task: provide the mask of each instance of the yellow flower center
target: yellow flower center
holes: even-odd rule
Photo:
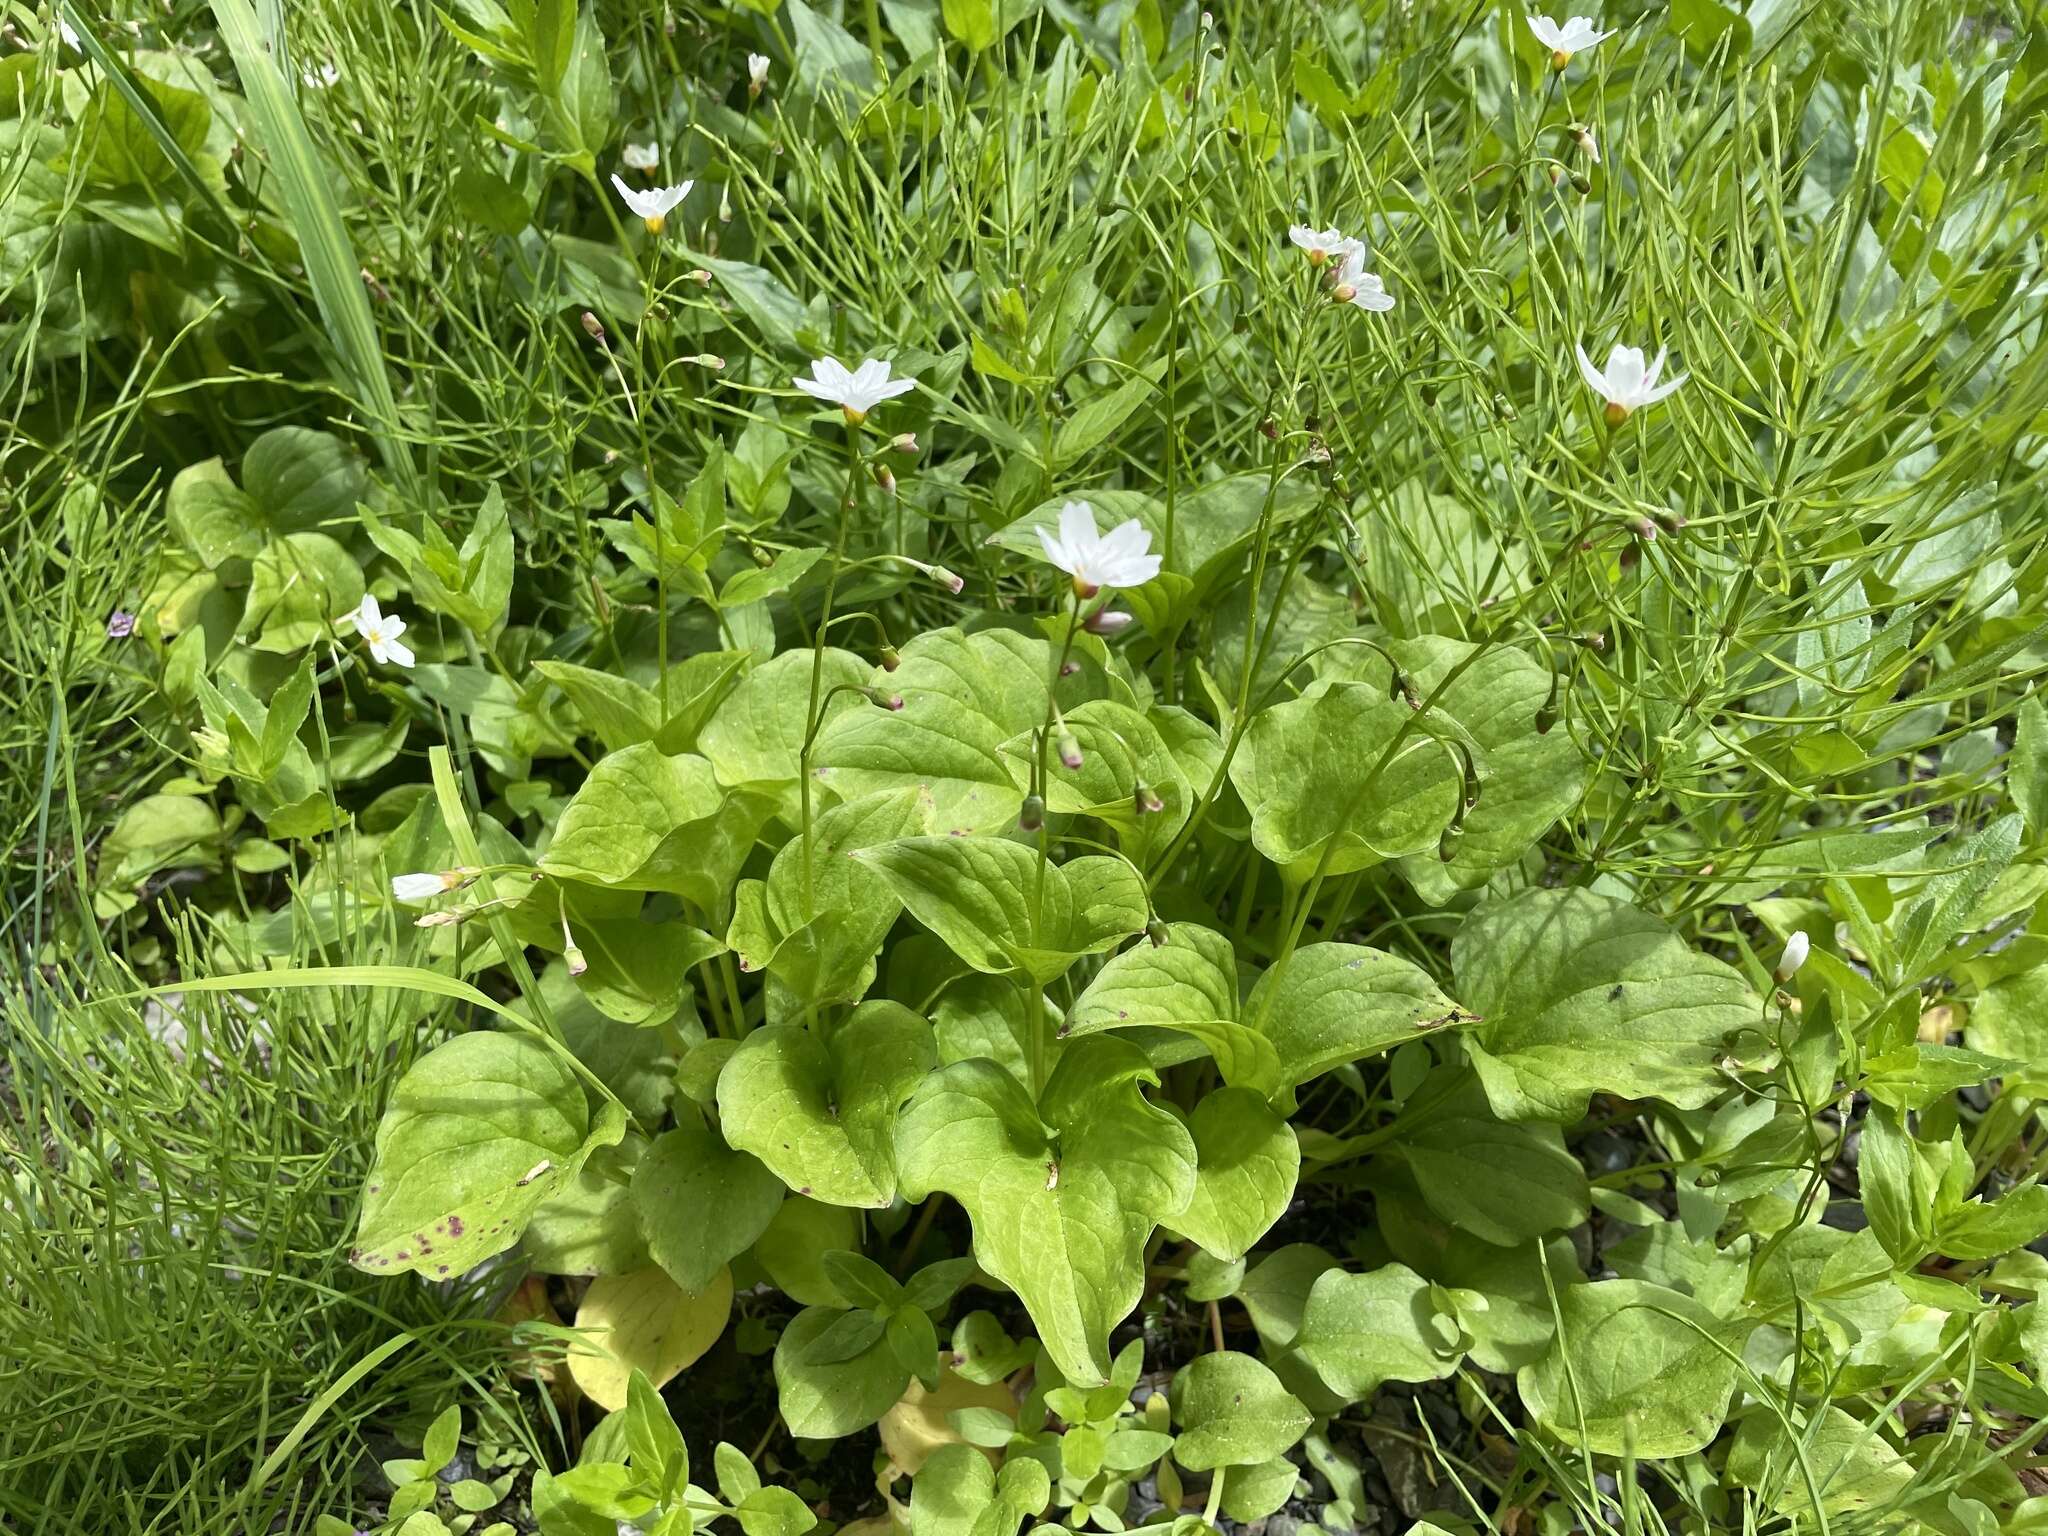
[[[842,409],[845,420],[849,426],[858,426],[864,422],[867,413],[850,405],[842,405]]]
[[[662,233],[665,227],[665,216],[659,213],[647,215],[644,220],[645,226],[651,234],[658,235]]]
[[[1318,248],[1312,248],[1307,251],[1307,258],[1311,266],[1319,267],[1327,261],[1329,255],[1325,250]]]
[[[1610,428],[1620,426],[1630,413],[1628,407],[1617,401],[1611,401],[1606,404],[1603,415],[1606,423]]]
[[[1561,49],[1556,49],[1551,56],[1551,65],[1554,71],[1561,72],[1567,68],[1572,56],[1571,52]]]

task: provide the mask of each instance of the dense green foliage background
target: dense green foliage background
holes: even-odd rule
[[[2034,1530],[2040,1523],[2048,996],[2042,253],[2048,50],[2030,12],[1915,3],[1624,4],[1562,67],[1519,8],[1261,0],[1208,13],[1141,0],[868,0],[861,4],[171,2],[9,13],[0,35],[0,344],[12,405],[1,476],[0,1525],[25,1531],[809,1531],[955,1536],[1314,1523],[1327,1532]],[[1070,501],[1142,529],[1159,574],[1083,596],[1040,539]],[[795,388],[824,359],[882,359],[916,386],[855,418]],[[1669,397],[1621,412],[1586,377],[1615,345],[1668,354]],[[1289,227],[1342,231],[1393,307],[1345,304],[1356,269],[1311,261]],[[691,184],[658,222],[628,207],[627,189]]]

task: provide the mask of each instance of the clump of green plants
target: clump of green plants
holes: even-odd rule
[[[134,1339],[136,1297],[261,1311],[234,1358],[291,1401],[199,1425],[162,1414],[67,1453],[84,1398],[45,1342],[24,1381],[68,1387],[17,1451],[26,1516],[48,1521],[103,1456],[133,1507],[203,1527],[481,1533],[970,1536],[1313,1525],[1331,1535],[1906,1529],[2022,1536],[2041,1523],[2044,1029],[2048,736],[2043,645],[2040,44],[2026,26],[1924,6],[1680,4],[1589,19],[1493,8],[775,2],[676,10],[541,0],[294,11],[217,0],[204,11],[61,20],[0,62],[18,220],[4,345],[24,388],[22,578],[62,607],[65,644],[10,619],[15,696],[43,755],[6,782],[26,902],[8,948],[22,1029],[0,1084],[11,1185],[0,1255],[120,1269],[83,1307],[52,1285],[8,1282],[24,1338]],[[220,1212],[202,1266],[149,1222],[188,1219],[196,1169]],[[236,1184],[237,1122],[268,1139]]]

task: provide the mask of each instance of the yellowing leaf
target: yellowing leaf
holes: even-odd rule
[[[624,1408],[632,1371],[638,1367],[658,1388],[700,1358],[721,1336],[732,1308],[731,1271],[722,1268],[703,1292],[685,1294],[656,1266],[626,1276],[598,1278],[585,1294],[575,1322],[584,1337],[567,1357],[571,1375],[587,1396],[607,1409]]]

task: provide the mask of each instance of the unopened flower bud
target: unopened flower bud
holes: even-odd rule
[[[1080,743],[1070,731],[1062,730],[1057,739],[1056,749],[1062,765],[1070,770],[1079,770],[1083,765],[1084,760]]]
[[[915,456],[920,449],[914,432],[905,432],[896,435],[891,441],[890,447],[894,452],[906,456]]]
[[[1163,948],[1169,941],[1169,932],[1166,924],[1155,916],[1146,925],[1146,934],[1154,948]]]
[[[873,704],[894,711],[900,711],[906,706],[902,695],[895,693],[886,693],[879,689],[871,687],[863,687],[857,690]]]
[[[569,974],[573,977],[582,975],[588,970],[587,959],[579,947],[571,943],[564,952],[564,957]]]
[[[1032,793],[1023,800],[1019,816],[1019,828],[1026,832],[1036,832],[1044,826],[1046,806],[1042,796]]]
[[[689,356],[686,361],[713,371],[723,371],[726,365],[725,360],[722,356],[706,353]]]
[[[1558,717],[1556,709],[1547,703],[1537,710],[1534,719],[1535,730],[1540,735],[1547,734],[1555,726]]]
[[[593,311],[585,310],[580,316],[582,327],[591,338],[602,343],[606,338],[605,328]]]
[[[892,645],[885,643],[880,647],[879,654],[880,662],[886,672],[894,672],[900,666],[901,660],[900,654]]]
[[[426,913],[415,919],[415,926],[422,928],[429,928],[456,924],[462,921],[467,914],[463,909],[456,908]]]
[[[1134,784],[1133,799],[1134,807],[1138,815],[1155,814],[1164,810],[1164,803],[1161,797],[1147,784],[1141,779]]]
[[[886,465],[876,465],[874,472],[874,481],[885,495],[895,496],[897,488],[896,478]]]
[[[1688,520],[1683,514],[1667,511],[1661,511],[1656,514],[1657,523],[1668,533],[1676,534],[1684,530],[1688,525]]]
[[[1637,536],[1647,542],[1654,542],[1658,534],[1658,525],[1647,517],[1639,517],[1633,521],[1632,527]]]
[[[957,596],[964,588],[964,578],[942,566],[929,567],[929,572],[933,579]]]
[[[1454,859],[1463,835],[1461,825],[1454,823],[1446,828],[1440,838],[1438,850],[1440,861],[1448,863]]]
[[[1260,422],[1258,431],[1270,441],[1277,441],[1280,435],[1280,431],[1277,423],[1273,418],[1267,417]]]
[[[1573,641],[1596,653],[1604,653],[1607,648],[1607,636],[1602,632],[1593,631],[1582,633],[1572,637]]]
[[[707,269],[697,268],[684,275],[686,279],[694,281],[701,286],[708,286],[712,279],[712,275]]]
[[[1111,637],[1121,633],[1133,622],[1133,615],[1122,611],[1105,608],[1091,614],[1084,625],[1087,631],[1098,636]]]
[[[1773,972],[1773,979],[1780,983],[1789,982],[1807,960],[1810,952],[1810,941],[1807,934],[1802,930],[1793,933],[1787,940],[1780,959]]]
[[[1573,171],[1570,176],[1570,183],[1575,191],[1582,195],[1589,194],[1591,189],[1590,179],[1583,171]]]

